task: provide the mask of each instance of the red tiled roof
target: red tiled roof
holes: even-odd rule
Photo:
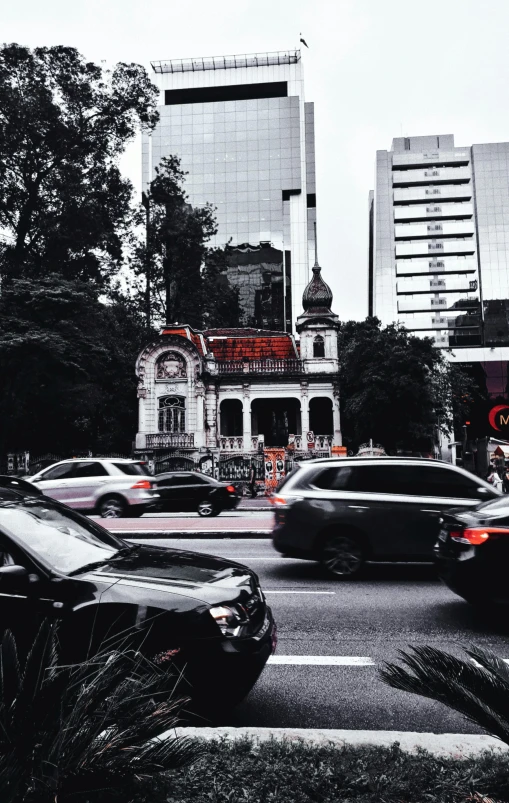
[[[209,329],[202,333],[193,331],[190,326],[166,326],[162,331],[161,335],[175,335],[183,337],[191,341],[197,348],[201,356],[211,351],[217,362],[270,359],[293,359],[298,357],[298,351],[292,335],[283,332],[250,328],[231,328]]]
[[[285,333],[254,329],[216,329],[205,332],[208,348],[213,353],[216,360],[220,362],[231,361],[270,359],[290,359],[298,357],[292,336]]]
[[[183,337],[189,340],[194,344],[201,356],[203,356],[206,352],[206,342],[204,339],[202,334],[194,332],[189,326],[179,326],[170,326],[164,327],[160,334],[165,335],[175,335]]]

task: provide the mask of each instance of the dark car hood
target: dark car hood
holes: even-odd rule
[[[250,593],[255,592],[258,584],[256,575],[244,566],[224,559],[205,554],[154,546],[140,546],[136,551],[122,555],[101,566],[96,567],[82,574],[92,574],[98,577],[111,579],[112,583],[120,580],[139,581],[140,586],[149,583],[157,586],[162,590],[167,590],[182,595],[209,602],[215,597],[222,598],[229,596],[235,597],[242,591]],[[217,589],[217,595],[213,592]]]

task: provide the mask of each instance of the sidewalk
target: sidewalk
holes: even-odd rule
[[[272,511],[273,507],[270,503],[268,497],[260,495],[255,498],[246,497],[242,497],[242,498],[238,507],[237,510],[261,510]]]

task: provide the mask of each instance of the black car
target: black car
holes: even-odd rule
[[[41,622],[48,617],[58,620],[62,658],[66,662],[76,662],[119,640],[132,636],[149,659],[172,654],[192,687],[192,697],[225,708],[241,700],[253,686],[275,646],[275,624],[255,574],[243,565],[211,556],[161,547],[128,544],[86,517],[47,497],[0,484],[0,636],[8,628],[15,633],[21,650],[27,650]]]
[[[444,516],[435,549],[436,562],[439,574],[449,588],[469,602],[476,604],[483,604],[495,602],[509,603],[509,498],[503,497],[480,505],[474,509],[467,511],[455,510]]]
[[[157,505],[159,510],[176,512],[195,511],[202,517],[209,517],[218,515],[223,510],[234,509],[239,503],[241,497],[236,487],[232,484],[220,482],[213,478],[203,474],[192,472],[173,472],[156,475],[154,478],[160,498]]]
[[[466,471],[441,461],[423,459],[388,457],[357,457],[305,461],[291,473],[272,499],[275,509],[274,546],[280,552],[289,556],[321,561],[330,574],[340,577],[352,576],[358,573],[366,561],[432,561],[442,513],[454,507],[474,508],[482,501],[501,496],[491,485]]]

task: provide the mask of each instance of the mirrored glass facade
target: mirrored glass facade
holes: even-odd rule
[[[160,121],[155,131],[143,141],[143,185],[150,181],[161,158],[171,154],[180,156],[183,169],[187,171],[186,190],[193,207],[211,203],[216,209],[218,233],[212,245],[228,246],[228,274],[231,284],[238,287],[245,325],[263,328],[291,330],[296,317],[300,312],[302,293],[309,280],[310,261],[313,257],[316,205],[313,104],[304,102],[302,67],[299,50],[286,53],[153,63],[153,67],[160,90]]]

